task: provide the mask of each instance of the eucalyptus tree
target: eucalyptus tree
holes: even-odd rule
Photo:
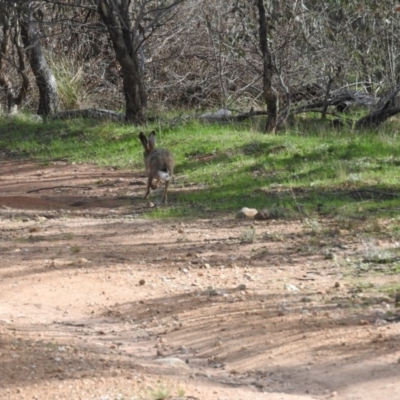
[[[5,106],[6,112],[10,114],[17,112],[22,103],[26,98],[29,87],[29,79],[25,67],[25,58],[20,36],[20,26],[15,7],[16,6],[9,2],[0,3],[0,25],[1,29],[0,40],[0,88],[2,88],[5,94]],[[14,67],[16,74],[10,73],[10,64]]]
[[[147,93],[144,84],[144,74],[145,58],[143,50],[144,42],[159,28],[178,13],[178,6],[185,0],[138,0],[134,1],[126,0],[95,0],[98,12],[107,29],[115,51],[116,58],[120,65],[123,78],[123,87],[126,103],[126,120],[135,124],[142,124],[146,122]]]
[[[324,119],[330,106],[336,103],[335,97],[339,93],[361,91],[375,95],[387,91],[396,90],[399,85],[400,23],[397,3],[391,2],[333,0],[322,2],[315,0],[259,0],[255,1],[236,1],[234,9],[239,18],[232,28],[234,48],[243,49],[246,58],[250,58],[263,79],[263,96],[267,103],[269,121],[266,127],[267,132],[273,130],[273,118],[271,113],[275,108],[273,96],[277,98],[277,128],[285,121],[288,115],[309,110],[320,112]],[[261,64],[255,56],[255,36],[259,34],[260,56]],[[253,12],[254,8],[258,8],[258,16]],[[393,96],[388,96],[394,101]]]
[[[43,15],[40,8],[41,4],[37,2],[28,1],[30,2],[21,2],[18,10],[19,16],[19,23],[21,27],[21,35],[25,50],[27,56],[39,91],[39,104],[37,114],[45,117],[58,112],[59,100],[57,89],[57,83],[52,70],[49,66],[42,48],[40,40],[40,21]]]
[[[57,83],[40,45],[43,37],[53,52],[59,53],[63,51],[53,44],[61,41],[52,35],[56,30],[58,35],[64,34],[59,27],[69,21],[70,25],[76,25],[78,33],[83,34],[88,26],[87,21],[95,19],[96,14],[104,27],[96,26],[97,35],[102,36],[107,34],[115,52],[115,58],[120,67],[120,73],[122,77],[125,102],[125,117],[126,121],[137,124],[142,124],[146,122],[146,116],[147,96],[145,84],[145,68],[147,60],[144,49],[146,42],[154,33],[177,15],[179,11],[179,6],[186,0],[68,0],[64,1],[52,0],[33,1],[29,0],[17,0],[13,2],[6,2],[14,5],[20,28],[20,37],[24,45],[24,49],[32,69],[40,95],[38,114],[47,115],[58,112]],[[5,30],[9,29],[3,14],[3,18],[0,22]]]
[[[37,113],[45,117],[58,111],[58,100],[57,85],[53,73],[46,60],[40,39],[41,9],[44,3],[31,1],[16,0],[0,2],[0,24],[2,28],[1,34],[0,69],[0,85],[6,90],[7,112],[14,112],[26,97],[30,84],[28,73],[25,63],[25,57],[29,62],[39,93],[39,101]],[[15,70],[20,77],[19,91],[14,84],[15,80]]]

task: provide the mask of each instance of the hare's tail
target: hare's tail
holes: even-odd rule
[[[166,182],[170,180],[171,179],[171,175],[169,170],[166,168],[165,168],[157,171],[157,178],[162,181]]]

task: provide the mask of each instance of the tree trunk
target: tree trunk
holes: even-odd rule
[[[32,4],[27,4],[24,8],[23,12],[20,17],[21,35],[29,62],[36,79],[36,83],[38,87],[40,96],[39,100],[38,115],[43,115],[44,117],[56,113],[58,110],[59,100],[57,90],[57,84],[54,76],[43,54],[39,39],[38,30],[38,22],[33,18]]]
[[[390,92],[387,96],[382,98],[376,106],[374,111],[371,112],[367,115],[359,119],[355,124],[356,128],[377,128],[381,124],[391,117],[399,113],[400,113],[400,107],[395,107],[394,100],[397,95],[400,91],[400,85]]]
[[[17,52],[19,65],[18,66],[18,72],[22,79],[19,91],[18,92],[16,85],[11,80],[7,74],[4,62],[9,53],[9,46],[12,39],[10,20],[10,13],[5,9],[0,9],[1,14],[0,18],[0,22],[3,26],[2,33],[2,40],[0,44],[0,87],[5,88],[7,107],[7,114],[13,114],[17,112],[22,102],[26,97],[29,86],[29,79],[25,71],[24,55],[20,43],[19,32],[17,24],[14,21],[14,42]]]
[[[265,9],[263,0],[257,0],[257,4],[259,16],[259,25],[260,47],[263,59],[263,92],[265,101],[267,105],[267,120],[265,128],[266,132],[275,132],[277,123],[277,97],[272,87],[272,79],[274,71],[271,54],[269,49],[267,37],[267,22]]]
[[[123,84],[126,103],[126,120],[135,124],[136,125],[141,125],[146,123],[146,117],[145,113],[146,99],[145,93],[143,89],[142,77],[139,70],[139,64],[136,55],[133,59],[127,60],[120,60],[123,76]]]
[[[132,31],[128,17],[129,13],[129,6],[130,2],[126,0],[119,0],[115,1],[109,0],[97,0],[98,12],[107,28],[115,51],[117,60],[120,64],[123,76],[123,85],[126,104],[126,120],[134,124],[139,125],[146,123],[146,93],[144,89],[143,78],[140,68],[137,52],[135,46],[136,32]]]
[[[0,46],[0,87],[4,88],[6,95],[7,109],[7,113],[10,114],[16,112],[15,101],[16,96],[14,92],[13,84],[8,77],[5,71],[4,64],[3,62],[8,53],[10,38],[10,31],[11,29],[8,16],[4,13],[1,18],[3,27],[2,31],[2,40]]]

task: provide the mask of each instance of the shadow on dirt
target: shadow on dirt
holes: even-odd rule
[[[366,334],[366,326],[360,326],[359,320],[374,322],[374,314],[365,310],[353,310],[349,313],[337,317],[328,315],[334,311],[334,305],[323,305],[309,306],[305,314],[299,294],[285,295],[285,314],[277,310],[277,299],[282,299],[282,293],[263,295],[252,294],[248,299],[231,302],[227,299],[239,299],[246,294],[238,289],[222,288],[220,294],[195,291],[181,295],[160,297],[146,301],[122,304],[108,310],[101,316],[69,324],[37,326],[35,330],[43,336],[42,340],[20,339],[10,334],[0,336],[0,345],[4,356],[0,362],[0,374],[3,387],[15,386],[24,387],[40,381],[61,381],[112,376],[129,371],[143,371],[147,374],[178,376],[194,373],[206,374],[215,384],[239,387],[251,384],[261,391],[280,391],[286,393],[307,394],[311,386],[316,392],[354,385],[361,382],[383,378],[397,380],[400,374],[396,363],[384,367],[374,362],[383,356],[390,356],[396,348],[400,335]],[[178,358],[187,364],[189,369],[161,368],[156,360]],[[79,344],[65,346],[64,338],[69,336],[82,336],[87,338]],[[311,352],[304,360],[299,359],[306,344]],[[147,352],[142,358],[137,356],[137,348],[146,348]],[[280,359],[286,359],[291,355],[297,361],[281,364]],[[319,339],[329,337],[329,344],[319,344]],[[357,337],[346,335],[351,330],[357,330]],[[159,347],[154,343],[165,343]],[[196,317],[191,317],[194,310]]]
[[[45,381],[53,382],[131,375],[133,370],[151,374],[201,376],[216,384],[239,387],[251,385],[261,391],[306,394],[312,386],[315,394],[381,378],[399,380],[400,371],[394,358],[400,338],[396,323],[387,322],[381,309],[383,300],[372,301],[367,294],[360,300],[351,290],[352,286],[334,285],[336,279],[343,276],[338,258],[352,257],[360,251],[359,229],[355,221],[349,231],[327,221],[317,233],[297,221],[265,222],[253,225],[253,221],[239,221],[233,217],[191,221],[157,221],[139,218],[143,209],[141,175],[121,174],[117,171],[89,170],[89,166],[77,166],[76,175],[66,164],[64,177],[58,176],[60,169],[15,163],[0,171],[0,186],[4,189],[0,204],[5,223],[0,233],[1,281],[12,295],[26,279],[32,278],[32,286],[47,278],[51,290],[56,278],[69,280],[76,275],[83,281],[85,276],[99,272],[117,276],[115,282],[106,282],[107,291],[117,291],[134,275],[127,288],[134,301],[119,301],[84,310],[87,316],[48,323],[0,323],[0,387],[22,387]],[[161,368],[158,359],[181,359],[187,368]],[[323,195],[378,195],[372,187],[356,194],[345,191]],[[250,227],[257,231],[254,237],[247,235]],[[19,210],[33,210],[27,218]],[[133,272],[141,271],[144,277],[141,281]],[[13,179],[13,167],[22,180]],[[90,284],[82,290],[89,292],[93,289]],[[377,363],[383,357],[392,362]],[[66,294],[73,295],[67,283]],[[391,192],[389,197],[396,197],[398,192]]]

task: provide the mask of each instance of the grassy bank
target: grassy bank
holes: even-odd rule
[[[264,135],[253,125],[202,125],[194,122],[167,129],[164,124],[147,126],[146,131],[157,130],[158,145],[172,150],[176,159],[176,177],[172,187],[180,188],[179,193],[171,191],[169,207],[154,212],[156,216],[187,215],[201,215],[216,211],[223,212],[234,212],[243,206],[268,209],[275,217],[310,216],[314,214],[362,218],[369,215],[382,216],[398,216],[400,209],[400,141],[395,127],[388,125],[379,132],[366,132],[329,130],[316,123],[306,122],[286,132],[275,135]],[[2,158],[35,160],[41,163],[47,163],[57,159],[137,170],[142,169],[142,150],[137,136],[140,129],[130,126],[82,120],[46,122],[34,122],[28,118],[20,117],[16,119],[0,119],[0,150]]]

